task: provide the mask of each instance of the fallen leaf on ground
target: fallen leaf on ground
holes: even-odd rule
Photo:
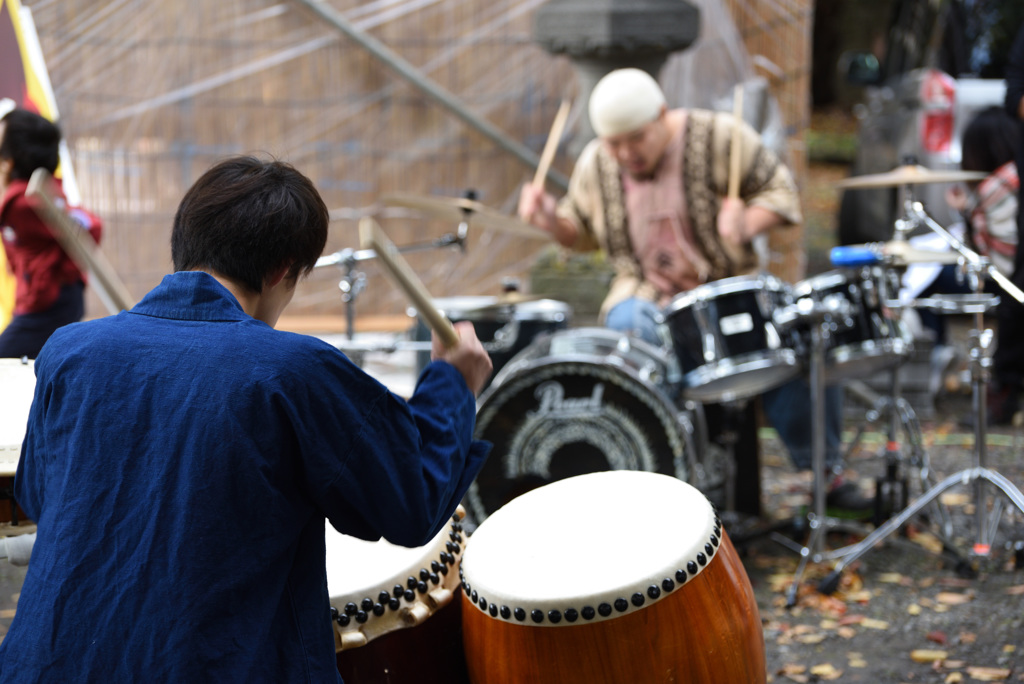
[[[882,630],[888,630],[890,625],[887,621],[884,621],[870,618],[866,618],[860,623],[862,627],[871,629]]]
[[[971,501],[971,495],[959,493],[945,493],[939,496],[940,503],[948,507],[963,506]]]
[[[967,667],[967,674],[973,679],[979,681],[1002,681],[1008,679],[1011,673],[1010,669],[1004,668],[980,667]]]
[[[911,660],[918,663],[932,663],[932,662],[945,660],[948,655],[948,652],[943,650],[921,649],[917,649],[910,652]]]
[[[842,671],[838,670],[828,663],[812,666],[809,673],[823,680],[835,680],[842,676]]]
[[[851,654],[847,654],[848,661],[847,663],[849,668],[865,668],[868,664],[861,654],[849,653]]]
[[[967,594],[951,592],[939,592],[935,598],[939,603],[947,605],[961,605],[970,602],[973,598],[971,595]]]
[[[916,535],[912,540],[915,543],[921,546],[932,553],[939,554],[943,551],[943,542],[935,535],[927,532],[923,532]]]
[[[947,641],[947,636],[944,632],[937,630],[930,632],[926,635],[926,639],[940,645],[946,645]]]
[[[1017,585],[1008,588],[1004,591],[1009,595],[1024,595],[1024,585]]]

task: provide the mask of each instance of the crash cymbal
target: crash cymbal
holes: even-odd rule
[[[919,184],[962,182],[981,180],[988,176],[983,172],[972,172],[956,170],[941,170],[933,171],[919,165],[905,165],[888,172],[878,174],[857,176],[845,179],[836,183],[836,187],[846,189],[880,188]]]
[[[550,235],[514,217],[506,216],[477,201],[464,198],[456,198],[418,195],[409,193],[386,193],[379,198],[380,203],[386,206],[398,206],[421,211],[436,218],[454,222],[466,221],[471,225],[524,237],[542,240],[552,240]]]

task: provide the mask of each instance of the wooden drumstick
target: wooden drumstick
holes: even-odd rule
[[[557,149],[559,141],[565,126],[570,109],[570,104],[568,100],[563,99],[552,125],[533,180],[533,186],[538,187],[542,186]]]
[[[394,280],[405,293],[413,305],[431,329],[437,333],[446,348],[452,348],[458,343],[459,338],[451,322],[440,313],[433,304],[432,299],[425,287],[391,241],[375,221],[369,217],[365,217],[360,220],[359,231],[362,249],[373,249]]]
[[[120,310],[129,310],[134,306],[135,301],[117,274],[115,270],[89,234],[60,208],[56,204],[49,189],[53,181],[51,175],[46,169],[40,168],[33,172],[26,189],[26,196],[37,200],[38,205],[33,207],[43,222],[52,229],[60,245],[79,268],[91,274],[98,291],[107,300],[108,308],[114,309],[113,314]]]
[[[733,113],[735,118],[734,127],[732,133],[732,143],[730,153],[730,167],[728,181],[728,198],[739,198],[739,192],[741,157],[740,152],[741,124],[743,120],[743,87],[741,83],[734,87],[734,109]]]

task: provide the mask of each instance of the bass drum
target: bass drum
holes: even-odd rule
[[[542,335],[508,364],[479,399],[475,437],[493,443],[493,451],[466,495],[469,520],[478,523],[515,497],[544,484],[585,473],[610,470],[652,471],[688,480],[695,471],[694,428],[688,411],[676,409],[668,393],[678,374],[672,358],[664,351],[623,333],[602,328],[579,328]]]

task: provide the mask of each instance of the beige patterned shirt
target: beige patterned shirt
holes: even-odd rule
[[[644,249],[636,246],[648,244],[649,217],[639,220],[634,214],[637,207],[626,200],[627,188],[617,163],[599,140],[593,140],[585,147],[573,170],[568,193],[559,204],[558,215],[572,221],[578,230],[578,237],[573,249],[579,251],[604,250],[615,267],[616,275],[602,307],[602,317],[614,304],[633,296],[659,301],[687,288],[685,282],[673,282],[644,261]],[[750,244],[738,251],[727,248],[718,235],[717,212],[727,189],[730,152],[735,118],[731,114],[692,109],[669,112],[683,112],[686,118],[681,145],[670,149],[681,158],[678,195],[683,199],[682,215],[687,225],[686,230],[679,228],[685,242],[688,229],[697,255],[703,259],[703,264],[691,261],[699,276],[712,280],[753,272],[757,266],[756,256]],[[779,214],[789,226],[802,222],[798,193],[791,174],[774,153],[762,144],[759,134],[745,123],[741,123],[740,198],[749,206],[761,206]],[[672,169],[674,165],[663,163],[661,167]]]

